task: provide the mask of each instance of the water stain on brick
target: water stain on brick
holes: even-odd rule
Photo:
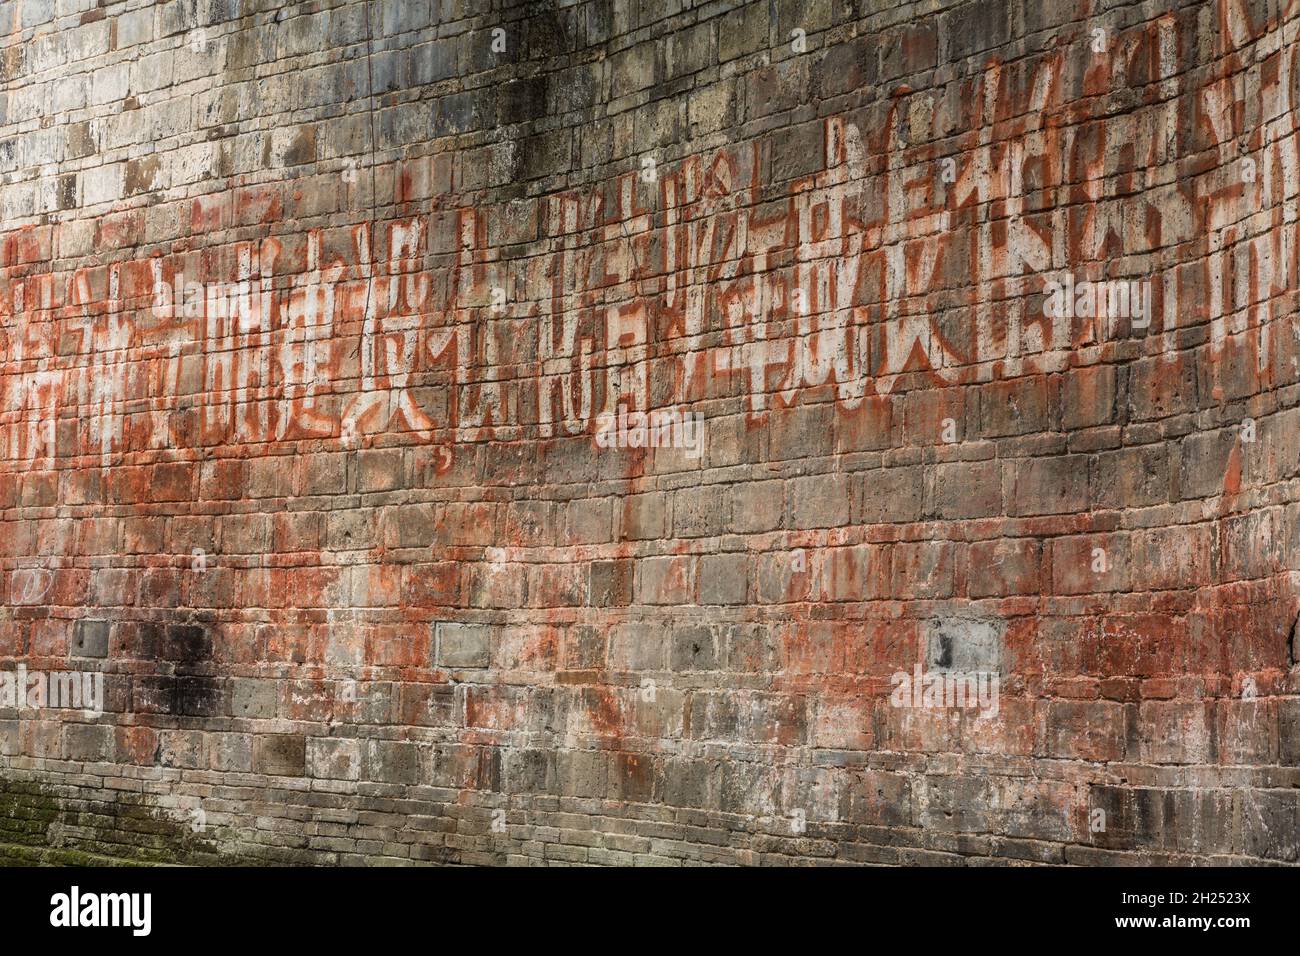
[[[125,194],[131,196],[151,191],[154,187],[160,161],[157,155],[147,157],[128,162],[125,177]]]
[[[162,672],[139,679],[140,693],[150,712],[180,716],[213,717],[224,716],[228,709],[226,698],[228,694],[225,680],[214,673],[213,640],[209,626],[196,623],[172,624],[146,622],[138,626],[140,653],[144,659],[158,662]]]

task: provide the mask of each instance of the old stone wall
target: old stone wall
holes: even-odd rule
[[[0,665],[0,856],[61,862],[93,855],[188,861],[560,863],[1293,862],[1300,851],[1300,711],[1295,624],[1300,607],[1300,43],[1297,0],[870,2],[328,0],[282,5],[255,0],[28,0],[0,4]]]

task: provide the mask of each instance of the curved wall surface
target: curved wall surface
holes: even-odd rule
[[[0,849],[14,860],[530,863],[1296,862],[1300,847],[1300,318],[1300,4],[1287,0],[1144,3],[980,2],[537,3],[23,0],[0,11],[0,672]]]

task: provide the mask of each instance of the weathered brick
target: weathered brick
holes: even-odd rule
[[[23,698],[0,719],[0,823],[33,844],[161,862],[627,864],[1296,862],[1300,527],[1300,344],[1288,254],[1300,247],[1280,104],[1298,86],[1292,22],[1253,0],[1227,31],[1200,6],[1093,5],[1084,28],[1068,2],[509,3],[487,16],[473,4],[343,0],[268,19],[224,2],[114,5],[26,0],[0,57],[0,272],[0,659],[61,680],[103,669],[103,711]],[[995,672],[999,706],[893,698],[895,682]],[[81,820],[46,828],[35,792]],[[1073,117],[1067,136],[1043,135],[1044,117]],[[1209,166],[1229,136],[1250,152]]]
[[[488,625],[443,622],[436,625],[437,653],[437,664],[444,667],[463,668],[487,668],[490,659],[492,630]]]
[[[301,776],[306,773],[306,737],[300,734],[267,734],[254,737],[253,767],[256,772],[272,775]]]
[[[71,650],[72,656],[94,658],[105,658],[108,654],[111,623],[103,620],[83,620],[76,622]]]

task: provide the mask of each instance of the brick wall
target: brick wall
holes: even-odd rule
[[[0,711],[0,857],[60,861],[97,855],[157,860],[673,863],[1296,861],[1300,843],[1300,719],[1295,624],[1300,605],[1299,4],[1291,0],[1086,4],[1062,2],[495,3],[26,0],[0,5],[0,654],[3,670],[101,676],[102,708],[11,697]],[[979,708],[920,693],[973,675],[985,683]]]

